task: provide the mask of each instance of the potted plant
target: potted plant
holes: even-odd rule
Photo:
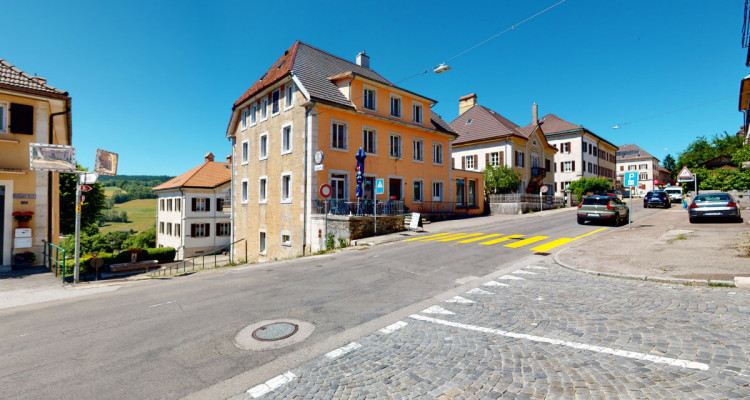
[[[14,264],[17,266],[30,266],[35,261],[36,257],[34,253],[30,251],[23,252],[14,254]]]
[[[34,213],[30,211],[20,212],[22,211],[17,211],[12,213],[13,218],[18,222],[18,227],[21,228],[25,228],[29,227],[29,222],[32,218],[34,214]]]

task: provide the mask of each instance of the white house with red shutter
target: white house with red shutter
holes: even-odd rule
[[[176,249],[176,259],[179,260],[213,251],[229,244],[231,240],[231,222],[229,209],[225,212],[224,201],[229,198],[231,182],[231,166],[229,157],[226,163],[215,162],[212,152],[205,155],[205,162],[189,171],[158,186],[153,189],[157,196],[156,247],[172,247]]]

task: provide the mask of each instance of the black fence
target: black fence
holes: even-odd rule
[[[354,215],[363,216],[382,215],[386,216],[401,215],[405,214],[404,202],[397,200],[377,201],[376,206],[374,200],[365,200],[331,199],[325,200],[315,199],[314,208],[316,213],[321,214],[326,213],[336,215]]]

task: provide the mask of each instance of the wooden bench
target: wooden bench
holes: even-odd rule
[[[147,260],[133,263],[126,263],[114,264],[110,265],[110,271],[114,273],[120,272],[124,272],[153,269],[159,266],[158,260]]]

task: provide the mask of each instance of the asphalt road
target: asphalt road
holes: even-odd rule
[[[573,210],[542,218],[519,219],[499,224],[474,226],[461,241],[499,234],[519,237],[494,244],[480,244],[497,237],[462,243],[458,241],[403,241],[358,250],[353,248],[339,253],[229,269],[166,280],[155,280],[88,297],[1,310],[0,377],[1,397],[17,399],[58,398],[62,399],[97,398],[181,398],[197,392],[196,397],[224,398],[241,393],[277,375],[316,358],[329,351],[393,323],[448,294],[481,284],[481,278],[549,260],[532,248],[560,239],[577,239],[602,227],[576,224]],[[259,352],[239,349],[235,344],[236,333],[252,323],[278,319],[294,319],[311,323],[316,328],[305,341],[275,350]],[[636,206],[633,211],[634,219],[660,210],[643,210]],[[546,238],[516,247],[512,245],[540,236]],[[553,252],[569,245],[570,241],[548,250]]]

